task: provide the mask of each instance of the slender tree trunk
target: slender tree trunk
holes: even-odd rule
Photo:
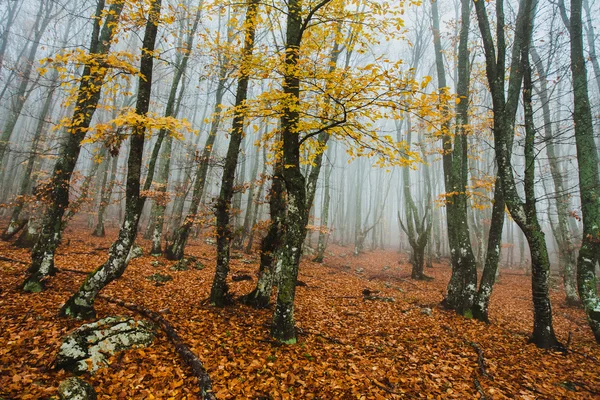
[[[108,168],[106,169],[103,181],[99,208],[98,210],[97,223],[92,235],[98,237],[105,237],[105,232],[104,219],[106,211],[109,205],[113,190],[116,180],[118,160],[118,155],[116,155],[111,157],[111,161],[110,178],[108,178]]]
[[[496,4],[497,26],[497,47],[494,43],[485,6],[482,2],[475,2],[478,20],[486,57],[486,71],[492,97],[494,116],[494,144],[499,176],[502,181],[503,194],[510,213],[525,235],[529,243],[532,260],[532,288],[534,311],[534,328],[530,341],[542,348],[563,348],[554,335],[552,323],[552,311],[548,291],[549,261],[544,236],[537,219],[534,189],[534,133],[532,113],[530,109],[530,89],[529,46],[535,12],[537,4],[536,0],[520,0],[515,30],[515,39],[512,50],[510,74],[507,94],[505,94],[505,78],[506,48],[504,26],[504,2],[499,0]],[[526,122],[525,175],[525,203],[522,202],[516,189],[511,160],[514,133],[515,117],[518,106],[518,99],[524,75],[526,80],[524,91],[524,101]]]
[[[53,104],[54,93],[57,86],[58,74],[55,72],[51,78],[50,89],[46,95],[46,98],[42,107],[36,127],[31,147],[30,154],[27,160],[21,183],[17,202],[13,210],[9,224],[2,236],[2,240],[9,240],[18,230],[17,228],[23,224],[20,218],[21,213],[25,205],[25,196],[29,194],[34,186],[34,179],[32,175],[39,149],[39,144],[45,129],[46,123],[46,119],[49,114]]]
[[[259,274],[256,287],[253,291],[242,298],[242,302],[257,308],[263,308],[269,306],[273,285],[275,282],[275,268],[274,261],[278,258],[277,251],[281,247],[282,233],[282,226],[284,218],[285,208],[285,189],[281,174],[282,166],[280,161],[276,165],[273,175],[269,198],[271,221],[266,235],[263,239],[261,245]]]
[[[588,94],[586,65],[583,48],[582,25],[582,0],[571,0],[570,30],[571,42],[571,69],[573,81],[575,137],[579,170],[579,182],[583,223],[583,233],[582,242],[577,262],[577,281],[579,294],[591,328],[597,342],[600,343],[600,298],[597,291],[597,281],[595,271],[595,267],[600,255],[600,179],[598,153],[594,139],[592,117]]]
[[[477,293],[473,305],[472,314],[474,318],[483,322],[489,323],[488,309],[493,287],[496,279],[501,252],[502,237],[505,215],[505,205],[501,181],[498,176],[495,183],[494,196],[492,211],[492,215],[488,237],[486,257],[478,292]]]
[[[100,97],[102,87],[107,70],[100,68],[92,69],[94,60],[84,67],[75,108],[69,128],[71,131],[56,163],[49,187],[49,198],[53,200],[48,206],[43,219],[40,235],[32,251],[32,263],[28,269],[29,275],[23,284],[23,290],[30,292],[38,292],[43,290],[45,277],[55,273],[54,260],[54,254],[60,240],[63,215],[69,204],[69,196],[70,180],[81,149],[81,142],[84,138],[89,127]],[[90,47],[90,55],[100,57],[108,54],[112,40],[124,3],[120,1],[112,2],[104,24],[100,32],[100,22],[104,7],[104,0],[99,0],[95,16],[95,22]]]
[[[168,260],[179,260],[183,257],[186,243],[200,205],[207,177],[211,155],[217,136],[217,132],[221,121],[222,101],[225,92],[226,78],[226,71],[225,66],[221,66],[216,93],[214,111],[213,113],[214,117],[212,122],[210,131],[203,150],[198,162],[196,178],[194,185],[191,204],[184,222],[180,225],[174,233],[172,242],[165,248],[165,255]]]
[[[21,81],[15,95],[15,99],[7,121],[0,135],[0,171],[3,165],[3,160],[15,127],[23,109],[25,102],[28,97],[26,93],[31,81],[31,75],[35,62],[35,57],[38,48],[41,42],[41,38],[52,19],[52,11],[54,7],[54,1],[42,0],[40,6],[33,28],[34,33],[31,42],[31,46],[29,49],[28,56],[21,77]]]
[[[469,315],[473,303],[477,285],[476,262],[472,247],[468,222],[466,185],[468,177],[467,134],[470,76],[468,43],[469,35],[471,9],[469,0],[461,0],[461,23],[458,48],[457,87],[457,95],[460,100],[456,108],[456,124],[453,146],[451,135],[445,135],[442,139],[442,145],[444,149],[443,160],[445,191],[452,194],[451,198],[446,202],[446,218],[452,266],[452,273],[447,289],[447,295],[443,303],[461,314]],[[441,42],[439,32],[439,22],[437,2],[432,1],[433,28],[434,32],[433,38],[436,55],[436,70],[440,89],[446,87],[446,81]],[[449,121],[443,129],[450,130]],[[444,105],[448,113],[448,105]]]
[[[108,259],[104,264],[91,273],[76,293],[71,296],[61,309],[61,315],[82,319],[95,318],[94,302],[97,295],[105,286],[122,275],[127,267],[128,256],[135,240],[138,225],[145,198],[140,196],[140,187],[143,151],[146,129],[144,124],[132,126],[132,134],[130,140],[126,186],[126,194],[125,217],[117,239],[110,248]],[[150,101],[155,43],[157,35],[161,9],[161,0],[153,0],[148,16],[141,52],[140,73],[136,106],[136,114],[144,118],[148,113]]]
[[[313,261],[320,263],[322,263],[329,236],[328,228],[330,201],[331,198],[330,193],[330,188],[331,174],[333,170],[333,166],[330,161],[325,172],[323,201],[321,221],[321,227],[318,240],[316,257]],[[332,151],[328,150],[329,158],[331,155]]]
[[[246,12],[245,27],[245,37],[235,102],[235,108],[229,145],[226,157],[219,197],[216,206],[216,217],[217,249],[216,270],[211,290],[210,299],[211,304],[221,307],[231,300],[226,281],[229,269],[230,246],[232,235],[230,225],[230,207],[233,196],[234,181],[240,147],[243,137],[245,114],[245,104],[247,97],[250,69],[249,63],[253,53],[256,27],[256,19],[259,0],[249,0]]]
[[[542,105],[544,128],[544,136],[550,169],[554,185],[558,222],[555,232],[555,237],[557,241],[559,252],[559,258],[566,297],[567,304],[572,305],[580,304],[577,294],[576,276],[575,271],[576,261],[575,248],[572,241],[573,235],[568,224],[569,214],[568,210],[569,200],[563,179],[563,173],[561,170],[554,146],[554,135],[552,130],[551,113],[549,103],[549,98],[546,79],[540,79],[539,82],[540,87],[538,91]],[[533,46],[531,52],[534,63],[539,75],[543,77],[547,76],[543,63]]]

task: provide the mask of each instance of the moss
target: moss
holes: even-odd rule
[[[473,315],[472,310],[468,309],[463,312],[463,316],[466,318],[471,319],[473,318]]]
[[[26,292],[34,293],[38,293],[42,291],[43,290],[43,286],[39,282],[33,281],[29,281],[24,285],[23,290]]]
[[[297,343],[297,339],[295,337],[285,340],[279,340],[279,341],[281,344],[292,345]]]

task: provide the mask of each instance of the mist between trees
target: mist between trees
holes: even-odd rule
[[[277,289],[272,334],[279,342],[295,343],[294,297],[300,259],[303,253],[322,263],[329,242],[348,247],[348,254],[392,248],[410,254],[413,280],[426,280],[430,263],[447,260],[452,272],[443,306],[488,322],[488,307],[498,267],[526,270],[532,277],[535,325],[530,340],[542,348],[564,348],[554,335],[548,288],[549,275],[561,275],[569,304],[582,304],[596,339],[600,341],[600,308],[595,277],[600,250],[600,192],[598,172],[600,73],[597,57],[598,2],[588,0],[471,2],[464,0],[430,2],[336,1],[240,2],[128,0],[31,0],[0,2],[0,193],[3,239],[33,250],[23,291],[40,292],[55,273],[54,254],[65,229],[79,229],[103,237],[109,228],[119,231],[105,261],[60,310],[66,317],[89,318],[95,315],[94,301],[101,289],[125,272],[137,235],[152,240],[151,254],[174,260],[185,258],[187,243],[201,237],[217,245],[216,269],[209,302],[220,308],[234,301],[227,284],[231,249],[261,252],[261,264],[256,289],[241,300],[260,308],[269,304],[273,287]]]

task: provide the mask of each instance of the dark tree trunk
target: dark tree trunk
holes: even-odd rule
[[[264,308],[269,305],[274,282],[276,253],[281,246],[282,226],[285,210],[285,199],[284,194],[285,190],[281,175],[282,163],[278,163],[275,168],[272,180],[269,203],[270,207],[271,222],[269,226],[267,234],[262,240],[260,252],[260,261],[259,274],[256,288],[253,291],[242,298],[242,302],[256,308]]]
[[[132,134],[130,140],[126,186],[126,194],[125,217],[117,239],[110,248],[108,259],[104,264],[91,273],[76,293],[71,296],[61,309],[61,315],[82,319],[92,318],[95,316],[94,301],[99,292],[108,284],[122,275],[127,267],[128,256],[135,240],[138,225],[145,198],[140,196],[140,187],[143,151],[146,129],[144,125],[137,125],[132,127]],[[149,108],[152,83],[152,74],[155,45],[160,18],[161,0],[153,0],[149,13],[142,45],[142,51],[136,108],[136,114],[140,116],[146,116]]]
[[[582,242],[577,262],[577,277],[578,291],[590,326],[597,342],[600,343],[600,298],[597,291],[597,280],[595,272],[595,267],[600,255],[600,179],[598,154],[594,137],[591,111],[588,94],[586,61],[584,57],[582,31],[582,0],[571,0],[570,32],[571,38],[571,69],[573,81],[575,137],[579,170],[579,182],[583,222],[583,233]]]
[[[230,245],[232,237],[230,222],[230,206],[234,194],[233,190],[240,146],[242,141],[245,116],[245,104],[247,97],[250,70],[249,63],[253,53],[256,27],[256,18],[259,0],[249,0],[246,13],[245,24],[245,37],[235,102],[235,108],[229,145],[226,157],[219,197],[216,206],[216,219],[217,249],[216,270],[211,290],[210,299],[211,304],[221,307],[231,301],[226,280],[229,270]]]
[[[483,322],[489,323],[488,309],[490,300],[498,269],[498,265],[501,251],[502,237],[505,215],[505,205],[501,183],[500,179],[497,176],[495,184],[494,198],[492,210],[492,215],[488,238],[486,257],[478,292],[477,292],[473,306],[472,313],[474,318]]]
[[[534,143],[535,133],[531,108],[531,73],[529,65],[529,45],[537,2],[533,0],[521,0],[517,17],[511,60],[510,77],[507,94],[505,94],[505,80],[506,46],[504,35],[504,14],[503,1],[496,2],[497,26],[497,57],[485,6],[482,2],[475,2],[479,25],[486,57],[486,71],[492,96],[494,116],[494,141],[496,158],[506,204],[513,218],[525,235],[529,244],[532,261],[532,288],[534,311],[534,328],[530,341],[542,348],[563,348],[554,335],[552,323],[552,311],[548,291],[549,262],[545,239],[537,218],[534,188]],[[525,144],[525,203],[522,202],[516,189],[511,160],[516,110],[523,77],[525,77],[525,84],[523,90],[526,135]]]
[[[461,314],[469,314],[473,303],[477,284],[476,262],[471,243],[467,212],[468,206],[466,190],[468,175],[467,138],[466,127],[468,123],[469,90],[470,82],[469,54],[468,45],[471,9],[469,0],[461,0],[461,24],[458,47],[457,86],[457,95],[460,100],[456,108],[456,126],[454,134],[454,145],[450,135],[443,136],[442,143],[444,149],[443,160],[445,192],[453,194],[446,202],[446,219],[452,267],[452,274],[447,289],[447,295],[444,301],[445,305]],[[433,37],[436,56],[436,68],[440,90],[446,87],[446,80],[441,42],[439,32],[439,20],[437,2],[432,1],[433,29],[434,33]],[[443,129],[450,130],[449,123]],[[444,105],[446,113],[449,105]]]
[[[69,204],[69,196],[70,180],[81,150],[81,142],[84,138],[89,127],[100,97],[107,70],[101,68],[92,70],[94,60],[84,67],[75,108],[69,129],[73,131],[67,136],[66,142],[56,163],[49,187],[49,197],[53,200],[48,206],[43,219],[40,235],[32,251],[32,263],[28,269],[29,275],[23,284],[23,290],[30,292],[37,292],[43,290],[45,277],[55,273],[54,260],[54,253],[60,241],[62,222],[62,218]],[[100,57],[108,54],[112,40],[124,4],[121,0],[114,3],[109,8],[104,25],[100,32],[100,23],[104,7],[104,0],[99,0],[95,16],[95,22],[90,47],[90,55]]]

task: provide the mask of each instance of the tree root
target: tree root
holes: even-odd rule
[[[187,366],[189,366],[193,374],[197,379],[200,390],[202,400],[216,400],[217,398],[212,390],[212,383],[208,374],[202,363],[191,350],[188,345],[186,345],[170,323],[158,313],[141,306],[130,303],[100,295],[98,297],[110,303],[116,304],[123,307],[140,314],[156,323],[165,333],[174,346],[177,352]]]

